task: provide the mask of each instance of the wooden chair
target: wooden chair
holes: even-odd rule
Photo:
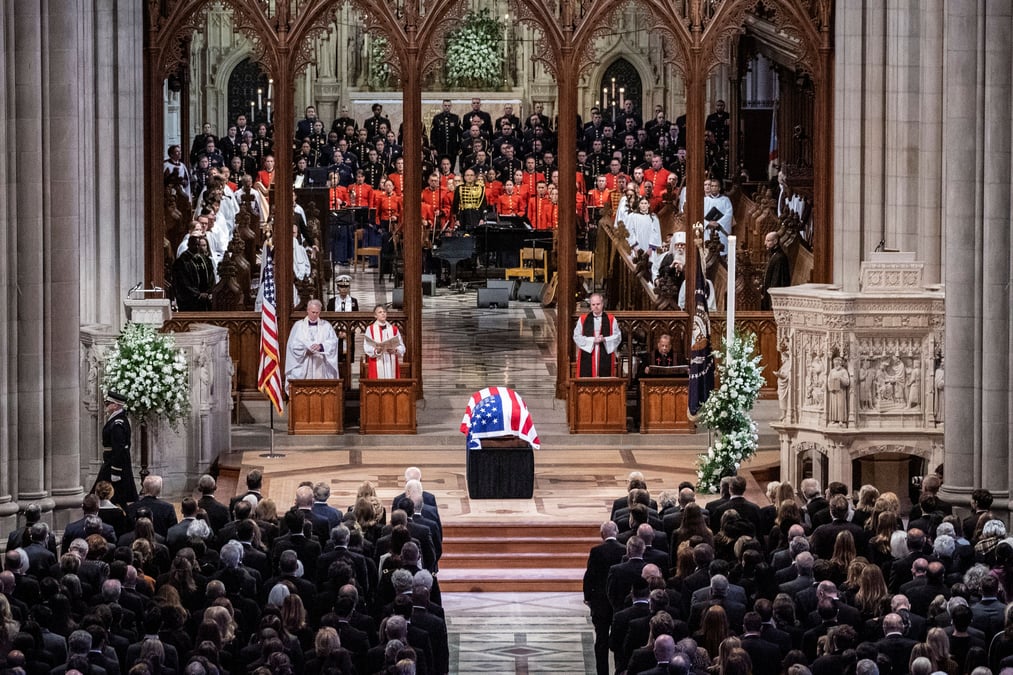
[[[576,260],[576,273],[579,279],[589,280],[592,291],[595,283],[594,264],[594,256],[593,252],[589,251],[578,250]]]
[[[362,245],[365,230],[361,228],[355,231],[354,240],[353,271],[358,270],[361,261],[363,270],[367,269],[369,262],[369,258],[373,257],[377,258],[377,265],[379,270],[379,262],[381,251],[381,246],[375,246],[367,247]]]
[[[520,265],[517,267],[505,269],[505,279],[525,279],[530,282],[534,282],[538,277],[544,281],[547,277],[548,265],[548,260],[545,249],[534,247],[528,247],[520,249]]]

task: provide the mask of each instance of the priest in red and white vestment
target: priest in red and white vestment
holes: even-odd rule
[[[397,327],[387,321],[386,308],[379,304],[374,310],[375,321],[365,328],[363,343],[363,350],[368,360],[368,379],[393,379],[399,377],[399,358],[405,354],[405,346],[401,335]],[[384,348],[381,344],[392,339],[396,339],[396,346]]]

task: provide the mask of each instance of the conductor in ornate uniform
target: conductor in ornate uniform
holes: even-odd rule
[[[111,501],[124,508],[139,498],[132,471],[130,450],[132,433],[125,406],[126,398],[113,390],[106,395],[105,404],[107,419],[102,431],[102,446],[108,449],[103,452],[103,462],[96,478],[96,484],[101,481],[108,481],[114,486],[114,494]]]
[[[458,186],[455,190],[452,208],[453,213],[456,214],[459,224],[465,228],[477,226],[481,222],[485,203],[485,191],[484,186],[476,182],[475,172],[471,169],[467,169],[464,174],[464,183]]]

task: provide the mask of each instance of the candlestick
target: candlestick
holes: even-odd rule
[[[250,123],[252,124],[255,120],[255,102],[251,100],[250,103]]]
[[[736,261],[736,245],[737,237],[733,235],[728,237],[727,246],[727,272],[728,280],[726,300],[726,349],[730,354],[734,333],[735,301]]]
[[[620,87],[619,90],[619,95],[620,107],[624,107],[625,100],[624,97],[624,87]]]
[[[612,99],[615,99],[616,93],[616,78],[613,77],[611,81],[612,85],[611,94]]]
[[[266,104],[267,122],[270,126],[271,120],[271,112],[272,104],[270,99],[269,98]]]
[[[262,89],[258,87],[257,92],[257,106],[258,110],[263,108],[262,97]]]
[[[269,78],[268,83],[267,93],[267,97],[269,100],[274,98],[273,97],[273,78]]]

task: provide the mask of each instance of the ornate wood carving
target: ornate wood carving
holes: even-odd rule
[[[570,381],[570,394],[568,398],[568,421],[570,433],[626,433],[626,389],[627,383],[625,378],[575,378]]]
[[[639,383],[640,389],[641,407],[640,433],[692,433],[696,427],[688,418],[688,378],[682,378],[642,378]]]
[[[360,434],[416,434],[416,399],[413,379],[404,378],[380,380],[360,380]]]
[[[297,435],[308,434],[339,434],[343,432],[344,389],[341,380],[314,380],[294,380],[290,382],[288,418],[288,433]]]

